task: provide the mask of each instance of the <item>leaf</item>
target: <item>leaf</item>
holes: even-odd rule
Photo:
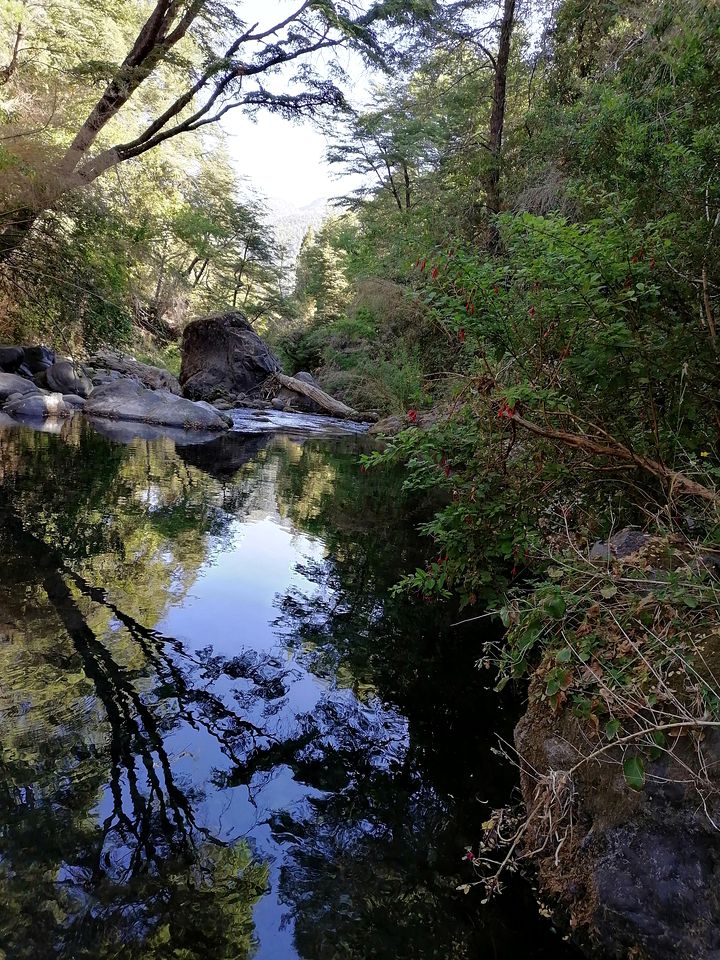
[[[614,739],[617,735],[621,727],[620,720],[614,719],[609,721],[606,725],[605,729],[605,733],[606,737],[610,740]]]
[[[550,567],[547,572],[550,578],[556,580],[561,579],[563,575],[563,570],[558,567]]]
[[[618,591],[616,585],[611,584],[601,588],[600,593],[604,599],[609,599],[616,595]]]
[[[562,596],[549,597],[545,604],[545,610],[555,619],[561,619],[566,611],[566,602]]]
[[[623,764],[623,770],[625,781],[631,789],[638,791],[642,789],[645,783],[645,769],[642,759],[636,755],[626,759]]]
[[[556,655],[556,661],[562,663],[566,663],[570,661],[572,657],[572,650],[569,648],[564,648],[559,651]]]

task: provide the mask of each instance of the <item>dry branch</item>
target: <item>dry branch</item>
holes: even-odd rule
[[[535,434],[596,455],[610,458],[635,465],[661,480],[668,482],[675,491],[698,497],[716,503],[720,498],[717,491],[698,483],[685,475],[668,467],[662,463],[634,452],[619,442],[601,443],[581,434],[570,433],[543,426],[524,419],[517,414],[513,414],[510,419],[520,426]]]

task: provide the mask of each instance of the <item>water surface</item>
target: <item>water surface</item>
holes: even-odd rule
[[[396,478],[358,471],[357,454],[363,439],[334,426],[330,436],[274,415],[270,429],[211,437],[160,434],[112,424],[98,430],[76,419],[56,433],[19,428],[0,433],[0,831],[0,947],[8,960],[53,958],[327,960],[438,960],[562,958],[571,954],[538,913],[529,888],[519,883],[487,907],[455,887],[474,878],[463,856],[490,809],[511,798],[515,774],[492,753],[497,732],[509,736],[513,721],[475,667],[486,627],[450,628],[453,611],[393,597],[388,588],[422,556],[414,529],[426,506],[403,494]]]

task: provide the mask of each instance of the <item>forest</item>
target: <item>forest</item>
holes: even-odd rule
[[[479,813],[462,892],[491,900],[530,859],[546,893],[563,903],[570,925],[604,941],[608,957],[714,957],[720,907],[707,879],[679,881],[682,922],[657,893],[651,933],[595,913],[601,869],[568,894],[568,877],[587,849],[573,822],[617,824],[617,804],[626,804],[645,828],[638,857],[677,862],[680,836],[690,850],[717,849],[720,614],[720,6],[713,0],[376,0],[311,0],[267,5],[225,0],[0,0],[0,343],[42,343],[79,361],[101,348],[118,348],[178,374],[183,329],[204,315],[238,310],[275,352],[288,376],[308,370],[323,390],[355,409],[376,413],[375,442],[352,462],[357,484],[397,475],[421,536],[422,556],[400,554],[385,599],[429,614],[450,603],[473,633],[473,662],[496,692],[521,697],[525,713],[505,758],[520,769],[521,803]],[[269,114],[316,126],[327,136],[327,165],[349,190],[332,198],[328,217],[306,232],[296,257],[256,186],[243,177],[224,125],[234,111],[262,121]],[[373,79],[364,103],[353,100],[351,61]],[[552,737],[570,745],[571,758],[547,759]]]

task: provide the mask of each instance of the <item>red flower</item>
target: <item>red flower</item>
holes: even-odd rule
[[[507,401],[503,400],[500,407],[498,411],[498,418],[503,419],[503,418],[510,419],[514,415],[515,411],[515,407],[510,407]]]
[[[458,332],[458,339],[461,343],[465,341],[465,332],[464,328],[460,328]]]
[[[650,269],[654,269],[656,264],[655,258],[654,257],[650,259],[649,264]]]
[[[469,315],[474,315],[475,311],[475,306],[473,303],[469,302],[467,303],[466,304],[466,313]]]
[[[451,468],[447,463],[444,467],[444,472],[446,477],[450,477],[451,473]]]
[[[437,267],[433,267],[432,271],[431,272],[431,277],[434,281],[435,278],[436,280],[439,275],[439,270]]]
[[[471,862],[475,860],[475,856],[472,850],[467,850],[466,854],[464,859]]]
[[[511,575],[513,578],[517,576],[518,571],[518,567],[514,565],[511,571]]]
[[[410,409],[407,413],[408,420],[412,423],[417,423],[418,416],[416,410]]]
[[[420,267],[421,273],[425,271],[427,262],[425,258],[420,261]]]
[[[529,310],[529,313],[530,317],[534,317],[535,315],[535,307],[533,306],[531,306]]]

